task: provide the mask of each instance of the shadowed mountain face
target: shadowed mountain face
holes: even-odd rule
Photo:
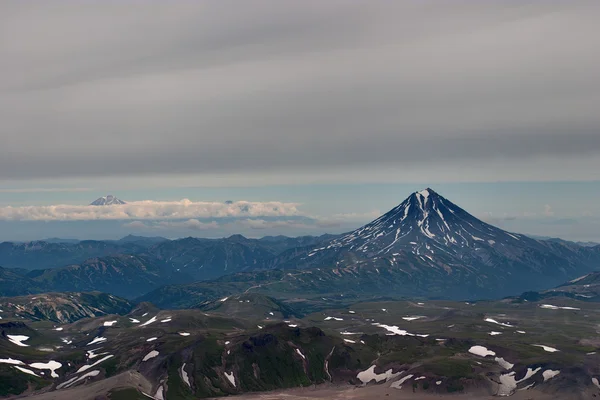
[[[81,263],[90,258],[121,254],[136,254],[144,251],[152,244],[147,242],[131,242],[86,240],[73,243],[60,242],[56,243],[41,241],[36,241],[21,243],[4,242],[0,244],[0,265],[6,268],[20,268],[29,270],[62,267],[71,264]]]
[[[17,271],[0,267],[0,296],[13,296],[38,293],[45,289],[42,284],[39,283],[25,277],[19,273],[23,271]]]
[[[129,298],[140,296],[163,285],[214,279],[224,275],[262,267],[282,250],[301,245],[318,243],[321,239],[316,237],[249,239],[238,234],[224,239],[207,239],[187,238],[175,240],[129,236],[117,241],[83,241],[75,243],[50,243],[41,241],[24,243],[0,243],[0,260],[5,268],[0,268],[0,295],[11,296],[53,291],[83,291],[98,290]]]
[[[155,259],[142,256],[124,255],[119,255],[89,259],[82,263],[59,268],[32,271],[27,276],[38,284],[55,291],[92,291],[96,290],[128,298],[134,298],[168,283],[181,283],[190,281],[190,277],[170,268]]]

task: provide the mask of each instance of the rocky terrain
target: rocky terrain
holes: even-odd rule
[[[287,305],[263,297],[242,295],[221,299],[222,307],[213,304],[202,310],[159,310],[144,302],[126,314],[84,318],[71,323],[51,323],[45,320],[23,320],[12,315],[0,321],[0,396],[27,394],[34,399],[66,398],[70,396],[103,395],[112,399],[194,399],[319,385],[321,391],[351,392],[355,398],[372,393],[384,393],[401,398],[425,398],[429,396],[454,394],[466,398],[487,398],[491,396],[514,396],[521,399],[525,391],[530,397],[583,398],[600,393],[597,383],[600,376],[600,343],[597,339],[596,326],[600,315],[595,303],[558,297],[539,302],[520,302],[516,299],[470,303],[442,301],[395,301],[353,304],[347,307],[331,308],[303,315]]]

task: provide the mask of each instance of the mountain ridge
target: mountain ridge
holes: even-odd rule
[[[175,287],[164,287],[148,295],[170,306],[190,305],[195,302],[186,300],[185,296],[199,296],[198,301],[210,300],[211,295],[224,295],[251,290],[267,295],[279,294],[286,297],[314,296],[341,293],[367,298],[391,292],[398,297],[415,297],[461,299],[500,298],[534,290],[543,290],[597,269],[600,264],[600,249],[579,246],[574,243],[536,240],[523,235],[504,231],[478,219],[431,189],[427,189],[412,194],[400,204],[373,221],[353,231],[317,245],[288,249],[271,260],[261,268],[249,269],[208,282],[199,282]]]

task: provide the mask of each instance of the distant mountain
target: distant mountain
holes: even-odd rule
[[[40,240],[47,243],[68,243],[75,244],[80,242],[80,240],[76,239],[55,238],[47,238],[47,239]]]
[[[70,323],[83,318],[89,318],[112,314],[127,314],[132,308],[132,304],[126,300],[105,293],[93,292],[91,293],[48,293],[15,297],[0,297],[0,308],[4,319],[16,318],[34,321],[51,321],[59,323]]]
[[[99,291],[131,299],[142,295],[163,285],[187,282],[191,281],[190,276],[175,270],[154,258],[136,255],[117,255],[90,259],[82,263],[59,268],[32,271],[26,276],[39,285],[54,291]]]
[[[311,236],[289,237],[281,235],[277,236],[266,236],[259,239],[258,240],[262,245],[269,248],[273,253],[277,254],[290,249],[300,248],[308,246],[313,246],[333,239],[341,235],[337,235],[325,234],[320,236]]]
[[[306,249],[302,252],[292,250],[279,256],[280,262],[276,262],[272,267],[300,269],[320,267],[336,267],[341,270],[366,269],[370,268],[377,273],[397,273],[407,285],[424,287],[422,294],[427,295],[458,297],[495,297],[550,287],[595,269],[600,264],[600,251],[568,243],[535,240],[523,235],[507,232],[483,222],[429,188],[413,194],[398,206],[374,221],[350,233],[326,243]],[[289,253],[296,253],[292,258]]]
[[[530,291],[523,294],[518,298],[519,300],[536,301],[557,297],[563,297],[570,298],[582,301],[595,302],[600,302],[600,271],[595,271],[562,284],[552,289],[537,292],[533,291]]]
[[[251,269],[262,268],[282,250],[300,243],[293,240],[284,239],[272,242],[246,238],[241,235],[234,235],[227,238],[219,239],[201,239],[189,237],[187,238],[159,243],[148,250],[148,254],[169,265],[174,269],[184,272],[197,280],[208,280],[217,278],[224,275]],[[313,239],[310,243],[316,243]]]
[[[160,237],[143,237],[130,235],[119,240],[99,241],[82,241],[75,243],[51,243],[40,241],[21,243],[0,242],[0,264],[5,267],[0,273],[0,296],[10,296],[53,291],[88,291],[99,290],[130,298],[137,297],[162,285],[213,279],[241,271],[263,268],[281,251],[300,245],[319,243],[321,239],[315,237],[259,239],[249,239],[239,235],[218,239],[203,239],[189,238],[170,240]]]
[[[145,251],[152,243],[148,243],[129,241],[120,242],[114,241],[103,241],[85,240],[74,243],[59,242],[53,243],[42,241],[36,241],[21,243],[4,242],[0,243],[0,265],[6,268],[21,268],[29,270],[61,267],[67,265],[80,263],[90,258],[121,254],[136,254]]]
[[[12,296],[23,295],[42,292],[45,288],[43,285],[24,276],[17,270],[4,268],[0,267],[0,296]]]
[[[168,241],[170,240],[163,237],[156,236],[158,237],[149,237],[132,235],[130,234],[116,241],[116,242],[124,244],[129,243],[141,244],[147,246],[148,246]]]
[[[92,202],[90,205],[97,206],[119,205],[123,205],[126,204],[125,202],[112,195],[106,195],[108,196],[101,197]]]
[[[591,247],[600,246],[600,243],[589,241],[568,241],[560,238],[543,236],[532,235],[528,235],[529,237],[540,240],[551,241],[563,243],[574,244],[585,247]]]
[[[535,240],[523,235],[507,232],[479,220],[432,190],[428,189],[413,194],[398,206],[374,221],[354,231],[323,243],[302,248],[292,248],[267,261],[270,271],[248,269],[213,281],[163,287],[145,297],[167,307],[186,307],[221,296],[250,291],[280,298],[300,298],[335,295],[353,296],[363,299],[383,296],[464,299],[499,298],[534,290],[543,290],[596,269],[600,264],[600,247],[584,247],[568,242]]]

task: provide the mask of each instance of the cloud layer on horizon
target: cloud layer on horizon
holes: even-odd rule
[[[141,176],[225,175],[240,182],[270,174],[295,174],[367,181],[381,178],[377,171],[393,171],[392,178],[426,181],[533,179],[597,179],[595,168],[600,162],[600,81],[596,76],[600,66],[600,29],[597,23],[600,3],[591,1],[554,2],[524,1],[362,1],[343,0],[290,2],[259,0],[249,3],[215,0],[199,2],[152,2],[144,5],[122,2],[89,2],[57,6],[62,0],[47,3],[10,0],[0,3],[0,119],[2,123],[0,157],[0,181]]]
[[[54,205],[42,206],[0,207],[0,220],[9,221],[78,221],[101,220],[160,220],[237,217],[278,217],[299,215],[298,203],[270,202],[258,202],[238,201],[229,203],[215,202],[194,202],[188,199],[177,201],[156,201],[148,200],[132,202],[122,205],[101,206],[83,205]]]

